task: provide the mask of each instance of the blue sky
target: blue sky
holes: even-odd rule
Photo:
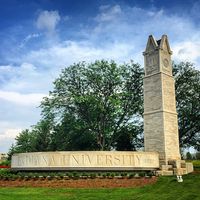
[[[183,61],[190,61],[194,63],[196,68],[200,69],[200,0],[177,0],[172,1],[168,0],[101,0],[34,0],[0,0],[0,92],[0,152],[6,152],[14,141],[17,134],[23,129],[28,128],[40,119],[40,110],[38,107],[42,98],[52,89],[52,82],[59,74],[62,68],[68,66],[74,62],[85,61],[89,62],[99,59],[113,59],[120,63],[127,62],[131,59],[143,65],[143,59],[142,52],[144,51],[148,36],[152,34],[158,39],[164,34],[168,35],[171,47],[173,51],[173,58],[176,62]]]

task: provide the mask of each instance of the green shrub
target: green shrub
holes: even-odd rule
[[[64,173],[60,172],[56,175],[58,176],[62,179],[65,175]]]
[[[69,178],[69,172],[67,172],[66,171],[65,176],[68,176]]]
[[[200,170],[200,160],[193,160],[192,162],[195,169],[196,169]]]
[[[196,156],[195,156],[197,160],[200,160],[200,152],[196,152]]]
[[[96,173],[91,173],[90,176],[90,178],[95,179],[96,177]]]
[[[72,178],[73,177],[73,173],[69,172],[71,173],[68,173],[69,178]]]
[[[144,177],[146,174],[146,172],[140,172],[138,173],[140,177]]]
[[[0,176],[8,173],[10,171],[7,169],[0,169]]]
[[[150,172],[146,172],[146,176],[148,177],[152,177],[154,175],[152,171],[148,171]]]
[[[106,178],[107,175],[104,173],[102,174],[103,178]]]
[[[122,177],[126,177],[127,176],[127,172],[122,172],[121,175]]]
[[[86,179],[87,179],[88,175],[88,174],[84,172],[81,174],[81,178]]]
[[[22,172],[20,172],[19,171],[18,176],[23,179],[26,174]]]
[[[134,178],[134,177],[136,173],[130,173],[128,177],[129,179]]]
[[[79,174],[76,172],[71,173],[73,174],[73,177],[71,178],[75,179],[79,179],[80,178],[80,174]]]
[[[11,165],[11,161],[6,160],[1,162],[0,161],[0,165],[5,166],[10,166]]]
[[[18,179],[18,175],[16,174],[9,174],[8,179],[8,180],[12,180],[13,181],[17,179]]]
[[[115,176],[120,176],[120,173],[119,172],[115,172]]]
[[[107,172],[106,175],[108,177],[110,177],[110,172]]]
[[[8,169],[0,169],[0,179],[4,179],[2,180],[8,179],[10,174],[11,174],[11,171]]]

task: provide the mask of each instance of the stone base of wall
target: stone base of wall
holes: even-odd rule
[[[193,166],[193,164],[191,163],[186,163],[185,160],[170,160],[167,165],[162,165],[162,164],[161,162],[160,170],[157,171],[157,175],[170,176],[175,175],[180,176],[191,173],[194,171]]]

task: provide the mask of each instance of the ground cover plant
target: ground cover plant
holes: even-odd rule
[[[136,200],[163,200],[167,199],[186,200],[200,200],[200,190],[199,192],[200,184],[200,174],[190,174],[183,177],[184,181],[182,183],[178,183],[175,176],[165,177],[159,177],[158,181],[155,184],[137,188],[102,188],[83,189],[77,188],[78,189],[60,188],[33,188],[29,187],[17,188],[10,188],[6,187],[0,188],[0,199],[3,200],[33,200],[38,200],[42,199],[51,200],[59,200],[63,199],[72,200],[95,200],[99,199],[104,200]]]
[[[127,179],[144,177],[149,178],[155,175],[153,171],[149,171],[143,172],[145,171],[125,172],[119,172],[121,171],[115,172],[78,172],[74,171],[62,172],[38,172],[28,172],[24,171],[20,172],[13,171],[9,169],[0,169],[0,180],[49,180],[53,180],[51,179],[58,180],[67,180],[71,179],[75,180],[82,179],[92,179],[99,178],[104,179],[109,178],[107,179],[120,178],[127,178]]]
[[[193,160],[192,162],[195,170],[200,170],[200,160]]]
[[[6,160],[1,162],[0,163],[0,169],[6,168],[10,168],[10,161]]]

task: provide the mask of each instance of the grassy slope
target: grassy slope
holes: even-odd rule
[[[174,177],[160,177],[158,182],[154,185],[150,185],[145,187],[139,188],[130,188],[108,189],[58,189],[52,188],[54,189],[48,188],[0,188],[0,200],[44,200],[42,199],[49,200],[65,200],[63,199],[72,200],[115,200],[161,200],[170,199],[183,200],[200,200],[200,174],[195,175],[190,175],[184,176],[184,183],[178,183]]]

